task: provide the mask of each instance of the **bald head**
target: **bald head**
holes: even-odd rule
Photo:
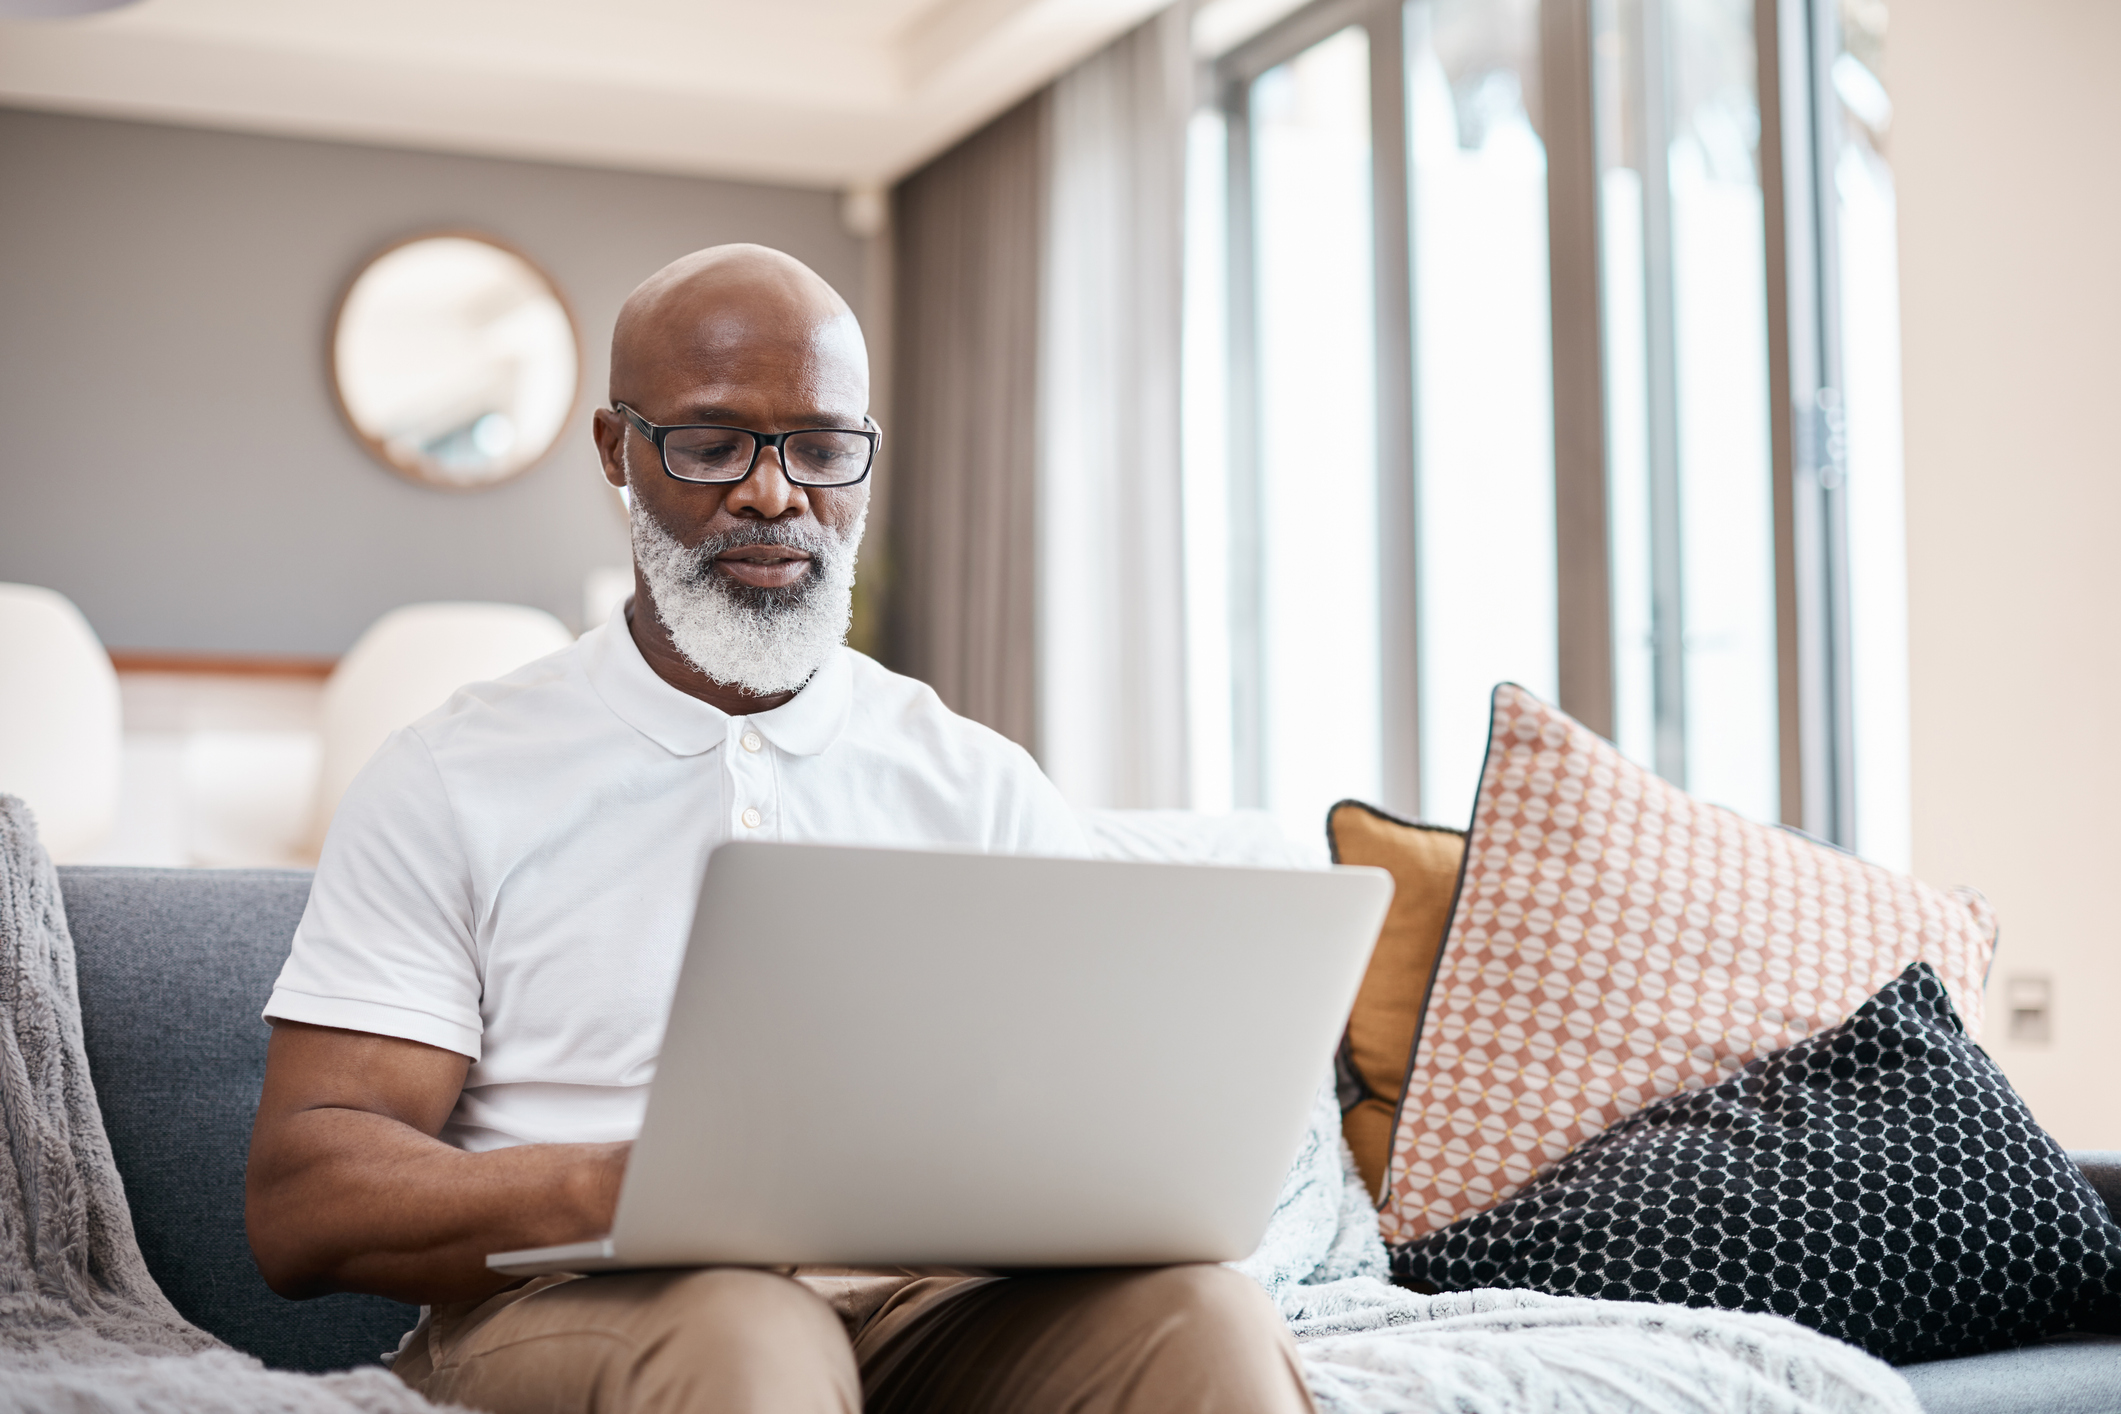
[[[610,399],[640,407],[688,379],[727,384],[741,369],[771,379],[794,378],[842,401],[852,396],[856,418],[867,410],[867,349],[852,311],[839,293],[806,265],[782,252],[754,244],[730,244],[697,251],[672,262],[637,286],[622,307],[614,328],[610,368]]]
[[[861,331],[845,301],[815,272],[781,252],[754,245],[728,245],[689,254],[648,278],[625,302],[614,329],[610,381],[612,407],[595,411],[593,429],[605,478],[631,491],[637,585],[628,620],[636,645],[664,681],[736,715],[784,702],[846,634],[855,556],[871,491],[868,477],[829,485],[798,483],[787,475],[787,443],[773,434],[826,429],[862,432],[874,443],[881,430],[868,415],[868,363]],[[681,425],[740,429],[769,438],[754,443],[750,469],[738,480],[704,482],[670,473],[662,429]]]

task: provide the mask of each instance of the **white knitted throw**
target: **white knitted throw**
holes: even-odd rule
[[[1502,1289],[1424,1296],[1393,1287],[1375,1213],[1341,1133],[1339,1113],[1330,1088],[1322,1093],[1260,1250],[1236,1266],[1266,1287],[1296,1335],[1311,1392],[1324,1414],[1858,1414],[1921,1414],[1912,1391],[1897,1371],[1861,1351],[1778,1317],[1642,1303],[1600,1301]]]
[[[0,1115],[6,1134],[7,1162],[0,1165],[0,1414],[165,1414],[169,1411],[223,1411],[227,1414],[433,1414],[434,1408],[381,1368],[318,1377],[273,1371],[187,1322],[173,1309],[144,1266],[86,1065],[74,957],[54,869],[36,840],[33,818],[18,797],[0,795]]]

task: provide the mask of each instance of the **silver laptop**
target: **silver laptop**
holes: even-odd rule
[[[488,1267],[510,1274],[726,1264],[934,1265],[1000,1267],[1153,1264],[1241,1259],[1257,1246],[1306,1125],[1392,894],[1383,870],[1284,871],[737,842],[711,855],[651,1091],[609,1236],[596,1241],[490,1255]]]

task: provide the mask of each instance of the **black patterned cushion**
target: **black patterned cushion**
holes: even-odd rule
[[[1393,1249],[1394,1276],[1405,1284],[1443,1289],[1497,1287],[1778,1313],[1898,1363],[1978,1353],[2121,1320],[2121,1227],[1986,1055],[1966,1037],[1935,972],[1918,961],[1843,1023],[1748,1065],[1726,1082],[1650,1105],[1573,1150],[1549,1173],[1500,1206]]]

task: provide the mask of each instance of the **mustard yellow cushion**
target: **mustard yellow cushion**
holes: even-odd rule
[[[1328,835],[1335,863],[1384,867],[1394,878],[1395,893],[1349,1020],[1344,1053],[1362,1090],[1362,1098],[1343,1114],[1343,1130],[1365,1183],[1375,1197],[1381,1190],[1399,1106],[1463,861],[1466,840],[1462,831],[1401,821],[1359,802],[1343,801],[1329,812]]]

